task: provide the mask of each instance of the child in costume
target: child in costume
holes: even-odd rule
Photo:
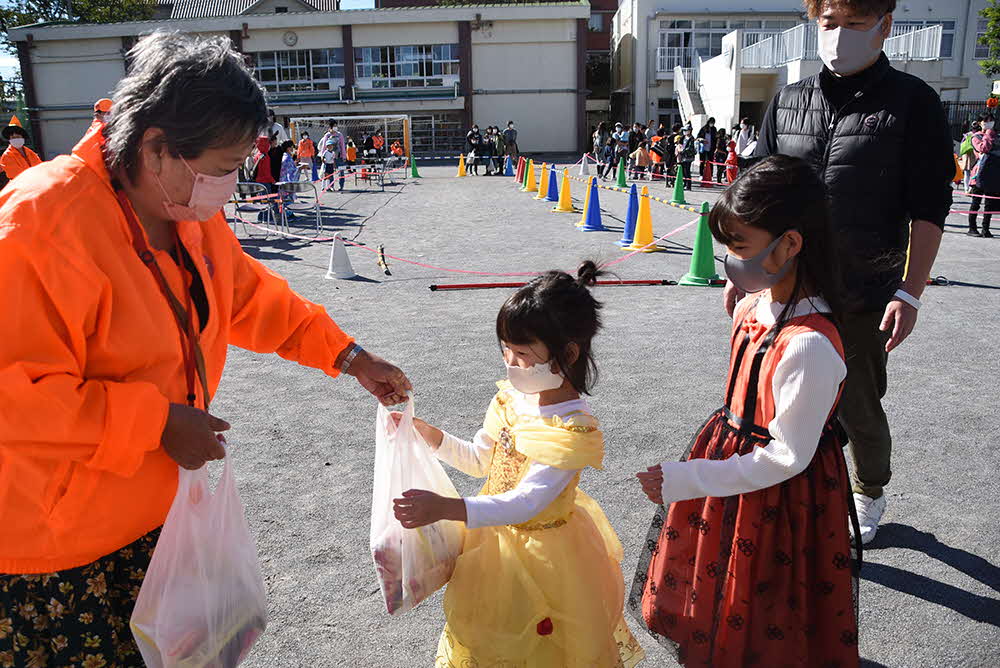
[[[846,370],[843,347],[836,322],[841,311],[834,249],[824,186],[806,162],[778,154],[747,170],[722,196],[710,214],[709,225],[715,239],[729,248],[724,262],[729,281],[748,294],[735,309],[730,369],[724,406],[713,413],[694,438],[688,455],[678,462],[665,462],[638,474],[646,496],[659,505],[628,603],[657,639],[674,648],[682,665],[722,668],[749,666],[859,666],[855,566],[848,527],[850,517],[858,533],[842,446],[846,439],[834,415]]]
[[[736,151],[736,141],[729,141],[727,148],[728,148],[728,153],[725,161],[726,167],[726,174],[728,183],[732,184],[736,179],[738,175],[738,157]]]
[[[601,468],[605,446],[599,426],[581,395],[589,391],[596,373],[590,343],[600,327],[599,304],[588,291],[599,273],[594,262],[584,262],[576,279],[563,272],[548,272],[517,291],[502,307],[495,326],[510,379],[500,383],[481,430],[468,443],[418,420],[417,429],[439,459],[470,475],[488,478],[480,496],[461,499],[444,498],[430,492],[410,490],[394,502],[395,515],[404,528],[416,528],[443,519],[467,522],[465,543],[444,598],[446,625],[440,638],[435,666],[516,666],[520,668],[590,667],[633,667],[644,658],[643,650],[631,635],[623,616],[622,546],[598,504],[576,487],[585,468]]]

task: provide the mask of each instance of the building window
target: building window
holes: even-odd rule
[[[977,31],[974,56],[975,59],[979,60],[988,59],[991,55],[991,48],[987,45],[983,44],[981,41],[986,34],[988,26],[988,20],[984,19],[979,19],[977,25]]]
[[[276,14],[281,13],[288,13],[288,7],[286,6],[276,6],[274,10]]]
[[[743,47],[799,25],[800,21],[790,20],[742,20],[700,19],[698,20],[666,20],[658,22],[660,26],[657,60],[657,70],[663,72],[672,72],[675,66],[679,66],[687,68],[694,67],[697,57],[707,60],[721,54],[723,36],[736,29],[745,30]]]
[[[589,18],[588,27],[590,31],[597,32],[605,32],[604,23],[604,15],[599,13],[592,13]]]
[[[293,51],[269,51],[247,54],[253,59],[255,76],[269,93],[286,93],[334,90],[344,83],[343,48],[332,49],[299,50]]]
[[[378,89],[385,88],[414,88],[450,86],[459,80],[458,44],[429,45],[386,47],[364,47],[355,49],[355,65],[357,84],[360,88]]]
[[[942,36],[939,56],[942,58],[951,58],[953,54],[954,41],[955,35],[956,21],[952,20],[902,20],[893,22],[890,37],[935,25],[942,25]]]

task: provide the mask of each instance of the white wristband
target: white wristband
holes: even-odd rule
[[[922,304],[920,300],[910,294],[902,289],[898,289],[894,294],[894,298],[898,299],[908,304],[918,311],[920,309]]]

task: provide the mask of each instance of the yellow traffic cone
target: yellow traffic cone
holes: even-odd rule
[[[591,196],[591,186],[596,177],[593,177],[588,179],[586,190],[585,202],[581,218],[576,224],[577,227],[584,227],[586,224],[587,215],[590,204]]]
[[[458,170],[456,177],[464,177],[467,175],[465,162],[464,155],[460,155]]]
[[[631,251],[654,252],[665,250],[661,246],[652,245],[654,240],[652,227],[650,201],[649,196],[648,186],[643,186],[639,200],[639,209],[633,243],[625,249]]]
[[[559,201],[556,206],[551,210],[554,212],[561,212],[576,213],[580,211],[573,207],[568,169],[564,169],[561,182]]]
[[[527,166],[526,186],[523,190],[523,192],[536,192],[538,188],[535,175],[535,167],[533,161],[529,159]]]
[[[542,163],[541,170],[541,174],[538,189],[538,193],[534,199],[539,200],[543,200],[546,198],[548,191],[549,171],[545,163]]]

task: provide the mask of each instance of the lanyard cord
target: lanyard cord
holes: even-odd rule
[[[185,279],[186,306],[176,297],[170,288],[152,252],[146,244],[142,229],[124,192],[119,190],[116,194],[131,231],[133,248],[140,259],[152,274],[162,294],[170,306],[181,337],[187,388],[186,400],[189,406],[194,406],[196,401],[195,382],[195,375],[197,375],[203,392],[205,411],[209,409],[210,397],[207,381],[206,366],[191,314],[191,304],[190,287]],[[178,264],[183,278],[187,272],[184,270],[181,245],[175,229],[174,234],[174,241]]]

